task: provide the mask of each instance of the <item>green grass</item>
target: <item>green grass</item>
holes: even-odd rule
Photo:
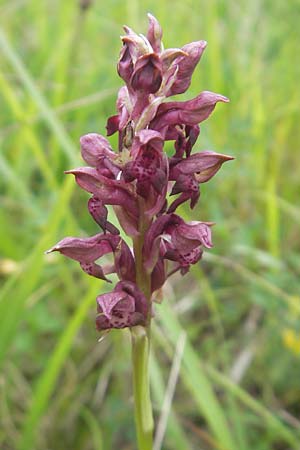
[[[300,353],[296,345],[300,338],[299,315],[300,236],[299,129],[300,67],[297,63],[300,12],[299,1],[203,1],[95,1],[85,14],[79,10],[77,1],[25,1],[0,2],[0,203],[0,318],[0,448],[7,450],[86,450],[135,449],[130,362],[130,344],[127,333],[112,332],[100,344],[94,328],[95,296],[107,287],[85,276],[75,263],[55,255],[45,256],[44,251],[66,235],[91,235],[98,231],[85,210],[87,197],[63,171],[81,164],[78,141],[81,135],[93,131],[105,133],[106,116],[114,114],[116,93],[121,83],[115,69],[124,22],[141,33],[146,29],[146,13],[151,12],[158,17],[164,29],[165,47],[176,47],[197,39],[207,39],[208,46],[195,74],[187,99],[204,89],[222,93],[230,98],[230,105],[219,105],[210,120],[202,125],[197,147],[232,154],[236,159],[223,167],[214,180],[203,186],[200,203],[192,214],[186,209],[180,210],[186,217],[217,222],[214,232],[215,248],[184,278],[176,277],[166,287],[163,304],[156,307],[151,374],[155,419],[159,418],[178,337],[186,332],[186,342],[163,445],[163,450],[276,450],[299,449]],[[237,363],[245,355],[251,356],[237,379],[233,374]],[[286,330],[292,331],[296,342],[284,341],[282,337]]]

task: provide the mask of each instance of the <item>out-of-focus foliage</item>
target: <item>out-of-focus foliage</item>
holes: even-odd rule
[[[214,221],[214,249],[205,255],[203,262],[183,278],[178,277],[165,288],[163,305],[157,307],[153,334],[152,387],[156,418],[158,422],[169,373],[177,342],[186,333],[184,352],[163,446],[164,450],[220,449],[233,450],[297,449],[300,441],[299,323],[300,225],[299,87],[300,67],[298,61],[300,8],[298,0],[183,1],[92,1],[89,8],[81,9],[77,0],[2,0],[0,4],[0,91],[1,95],[0,130],[0,279],[1,283],[0,306],[0,448],[7,450],[66,450],[134,449],[133,405],[131,395],[130,344],[128,332],[112,332],[99,343],[94,326],[95,296],[106,287],[82,274],[75,263],[59,256],[47,257],[42,253],[64,235],[93,235],[96,226],[85,211],[86,197],[62,171],[81,164],[78,141],[80,136],[89,132],[105,132],[106,117],[114,113],[116,92],[121,83],[115,71],[120,45],[121,25],[126,23],[139,32],[146,30],[146,14],[149,10],[158,18],[165,31],[165,47],[177,47],[194,40],[206,39],[208,46],[193,79],[190,96],[204,89],[224,94],[231,99],[230,105],[219,105],[209,122],[203,124],[197,147],[234,155],[236,160],[222,168],[212,182],[203,186],[199,205],[193,213],[197,220]]]

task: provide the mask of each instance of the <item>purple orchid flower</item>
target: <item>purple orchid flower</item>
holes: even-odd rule
[[[160,259],[165,259],[177,262],[179,268],[188,267],[192,264],[194,264],[201,258],[203,251],[203,247],[212,248],[211,231],[210,227],[214,224],[210,222],[199,222],[195,221],[186,223],[180,216],[173,214],[166,214],[159,217],[150,227],[145,237],[145,242],[143,250],[144,262],[146,270],[152,272],[155,266]]]
[[[158,56],[154,53],[149,53],[142,56],[137,60],[130,82],[131,88],[135,91],[140,91],[144,94],[153,94],[159,90],[162,80],[162,71],[161,62]]]
[[[200,41],[196,42],[193,42],[182,47],[181,51],[184,53],[178,56],[175,62],[178,68],[175,81],[168,91],[167,96],[169,96],[183,93],[189,88],[191,81],[192,75],[206,47],[207,43],[206,41]]]
[[[174,211],[184,202],[189,201],[192,209],[200,197],[199,185],[208,181],[216,174],[224,162],[234,158],[211,151],[193,152],[200,131],[199,124],[206,120],[219,102],[225,103],[229,101],[225,96],[206,91],[187,101],[167,101],[170,96],[186,92],[191,82],[192,76],[206,47],[206,41],[193,42],[180,48],[164,49],[162,42],[162,29],[157,20],[150,14],[147,36],[137,34],[128,27],[124,27],[125,35],[121,38],[123,43],[117,67],[118,73],[126,84],[119,89],[116,105],[116,113],[107,120],[107,136],[118,133],[118,150],[114,151],[106,138],[96,133],[89,133],[81,138],[81,155],[88,166],[66,171],[74,175],[79,186],[92,195],[88,202],[88,211],[103,232],[88,238],[67,237],[51,248],[49,252],[57,251],[79,262],[83,270],[92,276],[108,281],[106,274],[116,273],[120,280],[112,292],[97,296],[98,315],[95,323],[98,330],[148,325],[151,318],[153,293],[159,290],[170,275],[178,270],[183,275],[202,258],[203,251],[212,247],[211,230],[213,223],[197,221],[186,222]],[[119,229],[108,220],[109,207],[112,207],[122,229],[133,241],[133,252],[121,236]],[[98,259],[109,254],[113,255],[113,264],[101,266],[97,263]],[[174,154],[169,158],[163,148],[166,141],[174,141]],[[178,197],[168,205],[168,194]]]
[[[207,119],[213,111],[218,101],[219,102],[228,102],[229,100],[224,96],[207,91],[204,91],[195,98],[184,102],[169,102],[161,104],[158,109],[155,117],[151,122],[150,127],[159,131],[165,127],[181,124],[186,125],[195,125]]]
[[[108,273],[116,272],[121,280],[126,280],[135,281],[135,268],[134,259],[130,249],[125,242],[120,236],[107,233],[100,233],[96,235],[88,238],[66,237],[46,252],[49,253],[57,251],[66,256],[79,262],[82,269],[91,276],[111,282],[104,276]],[[114,267],[109,266],[103,267],[94,262],[101,257],[109,253],[114,253]]]
[[[136,180],[136,191],[138,195],[144,198],[145,202],[145,213],[152,216],[158,213],[164,205],[167,191],[168,181],[168,162],[167,157],[163,151],[163,145],[164,141],[163,137],[160,133],[153,130],[143,130],[137,134],[132,143],[131,160],[124,166],[123,173],[125,181],[130,182]]]
[[[174,212],[177,207],[185,201],[190,200],[190,207],[193,209],[198,201],[200,195],[199,188],[199,184],[209,181],[217,172],[224,162],[234,159],[231,156],[220,154],[210,151],[203,151],[182,159],[174,158],[170,163],[171,166],[169,179],[176,181],[170,194],[172,195],[181,194],[170,206],[168,210],[169,213]]]
[[[147,320],[148,310],[149,306],[146,297],[138,288],[135,284],[129,281],[120,281],[112,292],[101,295],[97,297],[97,309],[98,315],[96,319],[96,328],[100,331],[112,328],[119,328],[132,327],[138,325],[145,325]]]

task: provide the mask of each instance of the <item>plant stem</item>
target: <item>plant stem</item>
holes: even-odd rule
[[[140,235],[133,240],[133,244],[136,264],[136,279],[137,285],[146,297],[149,303],[149,312],[146,326],[136,326],[131,329],[132,341],[133,386],[135,413],[135,420],[138,446],[138,450],[152,450],[153,446],[153,430],[154,426],[153,421],[152,407],[150,394],[149,371],[150,336],[151,314],[151,281],[150,276],[145,270],[143,264],[142,250],[144,241],[145,229],[145,224],[140,223]]]
[[[149,376],[149,359],[150,341],[146,328],[139,326],[132,328],[132,353],[133,375],[133,386],[135,410],[135,418],[138,446],[138,450],[152,450],[153,442],[153,422],[152,407],[150,395]]]

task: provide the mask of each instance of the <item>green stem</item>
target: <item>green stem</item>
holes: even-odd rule
[[[138,450],[152,450],[153,446],[153,430],[154,426],[150,393],[149,372],[150,333],[151,317],[151,280],[150,275],[144,269],[142,253],[145,232],[147,227],[145,223],[140,223],[140,235],[133,240],[134,251],[136,266],[136,282],[139,289],[143,292],[149,303],[149,312],[146,326],[136,326],[131,329],[132,341],[133,386],[136,430],[138,446]]]
[[[132,353],[133,375],[133,384],[136,428],[138,445],[138,450],[152,450],[153,444],[153,422],[152,407],[150,395],[149,376],[149,358],[150,342],[146,328],[139,326],[132,328]]]

